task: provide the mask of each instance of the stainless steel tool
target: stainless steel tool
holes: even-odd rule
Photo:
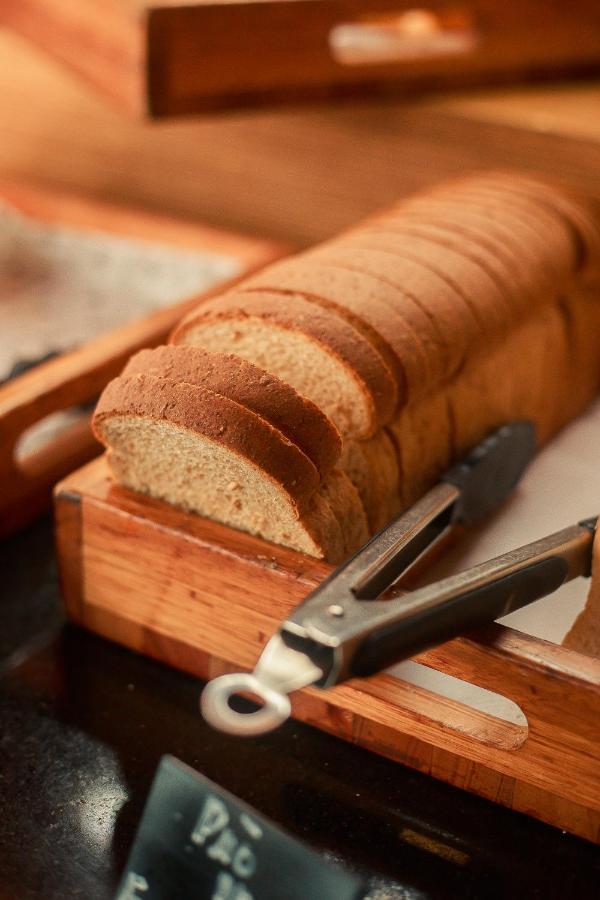
[[[591,575],[592,548],[597,519],[586,520],[453,576],[414,591],[400,592],[393,584],[457,522],[468,526],[478,523],[508,496],[535,452],[535,432],[530,422],[513,422],[490,435],[410,509],[381,531],[298,605],[267,644],[253,672],[222,676],[207,684],[200,701],[204,718],[218,730],[238,735],[256,735],[275,728],[291,715],[289,693],[310,685],[326,689],[349,678],[367,676],[437,644],[503,616],[550,593],[572,578]],[[253,712],[241,713],[231,707],[233,697],[246,692],[260,699],[262,706]]]

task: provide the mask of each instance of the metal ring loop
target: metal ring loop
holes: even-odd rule
[[[200,706],[203,717],[214,728],[233,735],[248,736],[263,734],[274,729],[290,716],[291,706],[288,696],[270,688],[261,683],[254,675],[247,673],[240,673],[220,676],[207,684],[201,695]],[[260,709],[249,713],[240,713],[233,710],[229,703],[230,698],[242,692],[249,692],[260,698],[264,704]]]

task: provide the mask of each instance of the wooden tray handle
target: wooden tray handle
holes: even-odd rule
[[[576,7],[533,0],[517,4],[498,3],[494,0],[426,0],[422,3],[409,0],[281,0],[226,2],[156,3],[148,10],[149,82],[149,112],[154,115],[166,115],[247,104],[362,94],[375,95],[399,89],[487,81],[503,76],[599,63],[600,45],[596,26],[597,12],[589,0],[577,0]]]
[[[460,638],[425,653],[418,660],[431,667],[507,697],[519,706],[527,718],[528,737],[511,751],[499,751],[494,760],[495,766],[513,775],[515,755],[519,758],[519,768],[527,767],[531,784],[550,789],[574,802],[583,802],[600,812],[600,783],[598,779],[597,749],[600,742],[600,661],[495,623],[471,638]]]

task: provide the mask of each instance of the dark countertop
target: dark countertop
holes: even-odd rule
[[[63,623],[59,605],[50,522],[45,520],[0,546],[3,580],[0,595],[0,900],[85,898],[99,900],[111,897],[126,859],[156,766],[163,753],[172,753],[329,856],[367,875],[377,898],[424,900],[428,898],[592,898],[600,878],[598,849],[571,836],[443,784],[293,721],[267,737],[242,741],[210,731],[196,710],[200,684],[195,680]]]

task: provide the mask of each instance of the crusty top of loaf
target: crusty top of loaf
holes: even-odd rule
[[[301,450],[261,417],[232,400],[204,387],[183,383],[150,375],[139,374],[116,378],[107,385],[98,402],[93,421],[94,432],[100,441],[106,444],[103,434],[103,423],[108,417],[128,415],[165,421],[203,435],[228,448],[231,452],[249,460],[285,490],[298,508],[303,508],[317,488],[320,480],[315,466]]]
[[[184,342],[186,333],[204,320],[223,318],[238,319],[257,317],[289,330],[298,330],[324,345],[346,365],[362,381],[374,406],[375,428],[391,420],[397,407],[397,387],[391,372],[380,355],[371,344],[342,317],[298,295],[281,296],[264,291],[250,294],[233,292],[208,301],[186,316],[175,331],[172,339],[175,343]]]
[[[477,180],[483,184],[497,184],[507,197],[513,194],[529,198],[538,208],[542,207],[557,214],[568,228],[575,243],[576,258],[575,262],[577,270],[583,272],[590,270],[597,272],[600,266],[600,206],[597,199],[579,193],[569,187],[546,178],[508,170],[494,170],[480,173]],[[458,184],[464,184],[465,180],[461,179]]]
[[[265,370],[234,355],[208,351],[201,347],[182,345],[169,345],[141,351],[132,357],[123,371],[122,375],[147,374],[205,387],[234,401],[261,416],[300,448],[314,464],[323,478],[330,472],[341,454],[341,438],[335,426],[313,402],[302,397],[289,385]]]

